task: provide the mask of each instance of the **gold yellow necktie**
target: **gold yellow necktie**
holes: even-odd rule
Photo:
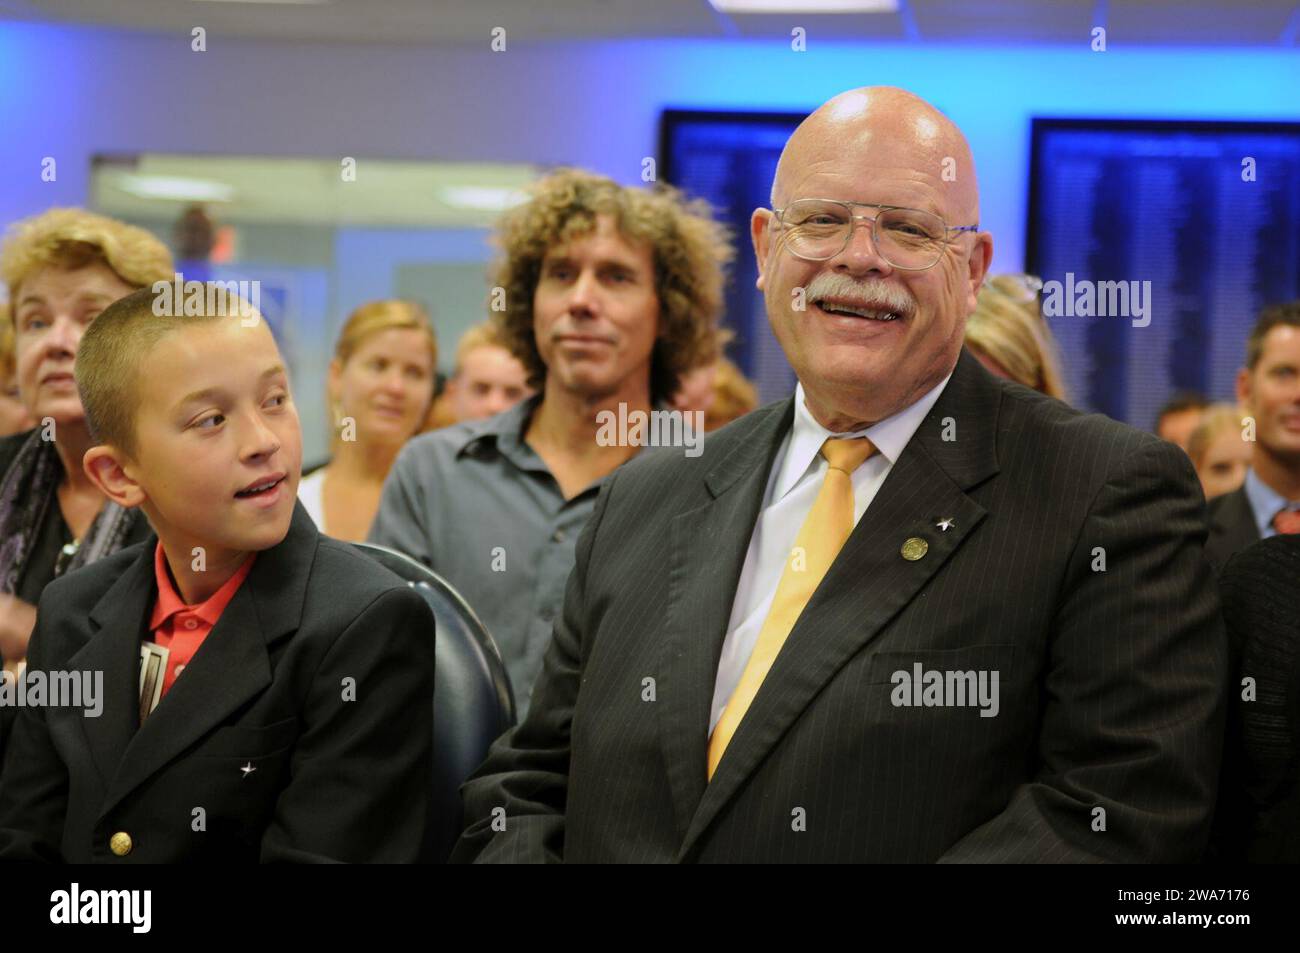
[[[820,452],[829,465],[819,492],[797,536],[795,545],[787,561],[769,611],[741,677],[712,734],[708,750],[708,778],[712,777],[725,750],[797,620],[854,528],[854,497],[850,474],[877,450],[867,438],[832,438],[825,441]]]

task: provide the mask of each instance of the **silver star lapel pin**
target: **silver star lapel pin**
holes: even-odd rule
[[[251,761],[244,766],[239,769],[243,772],[243,776],[246,778],[253,772],[257,770],[257,768],[251,765]]]
[[[951,518],[945,518],[935,524],[944,533],[955,526],[955,521]]]

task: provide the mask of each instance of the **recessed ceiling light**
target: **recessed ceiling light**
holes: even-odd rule
[[[438,197],[447,205],[454,207],[487,211],[503,211],[522,201],[527,196],[519,189],[463,185],[461,186],[444,186],[437,190]]]
[[[216,181],[185,177],[126,174],[119,177],[115,183],[119,189],[129,194],[142,198],[162,200],[201,202],[232,202],[236,191],[230,186]]]
[[[898,11],[900,0],[709,0],[716,10],[725,13],[756,14],[829,14],[852,13],[889,13]]]
[[[289,4],[306,5],[310,4],[314,5],[332,3],[334,0],[191,0],[191,2],[214,2],[237,3],[276,4]]]

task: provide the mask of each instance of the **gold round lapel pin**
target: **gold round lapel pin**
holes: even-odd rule
[[[925,539],[918,537],[913,537],[906,540],[901,548],[901,554],[903,558],[909,561],[916,561],[925,556],[928,551],[928,544]]]

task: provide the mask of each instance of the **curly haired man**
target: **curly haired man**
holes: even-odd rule
[[[636,190],[581,170],[561,170],[536,183],[530,200],[507,213],[497,229],[500,252],[490,303],[494,324],[539,393],[500,415],[423,435],[404,447],[387,480],[369,540],[408,553],[441,574],[464,596],[499,644],[522,717],[573,565],[575,541],[592,510],[601,481],[641,449],[639,441],[601,439],[602,420],[644,418],[675,394],[682,374],[716,349],[725,267],[734,250],[703,204],[689,202],[672,189]]]

